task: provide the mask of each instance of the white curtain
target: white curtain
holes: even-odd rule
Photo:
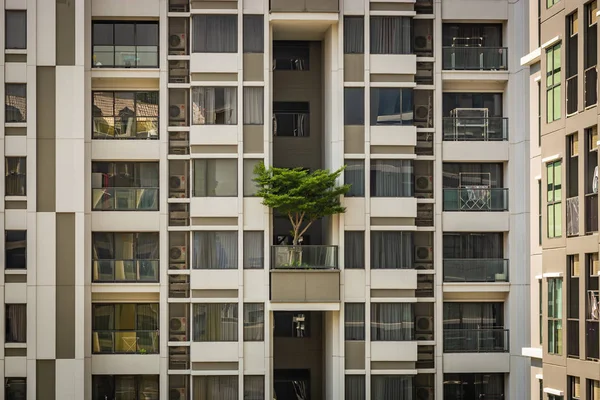
[[[244,325],[244,331],[243,335],[244,341],[264,341],[264,303],[244,303],[244,317],[243,321]]]
[[[8,304],[6,307],[6,336],[5,341],[8,343],[24,343],[27,341],[26,332],[26,304]]]
[[[243,53],[263,53],[264,49],[264,18],[262,14],[260,15],[243,15]]]
[[[209,304],[193,304],[193,341],[238,341],[238,305],[235,303],[211,303]]]
[[[344,256],[345,269],[365,269],[365,242],[364,231],[345,231]]]
[[[258,185],[253,180],[256,176],[254,173],[254,169],[257,164],[263,160],[256,159],[244,159],[243,164],[244,164],[243,173],[243,193],[244,197],[249,197],[253,196],[257,193],[258,189]]]
[[[244,231],[243,242],[243,269],[264,269],[264,231]]]
[[[365,400],[366,395],[365,390],[365,375],[346,375],[345,380],[345,400]]]
[[[365,340],[365,303],[346,303],[344,308],[345,322],[345,340],[353,340],[360,341]]]
[[[264,104],[263,87],[244,87],[243,96],[243,104],[244,108],[243,113],[243,123],[247,125],[262,125],[263,123]]]
[[[237,196],[237,159],[194,159],[193,172],[194,177],[193,192],[193,197],[233,197]]]
[[[237,269],[238,259],[238,235],[236,231],[227,232],[227,231],[218,232],[196,231],[193,238],[193,252],[192,263],[193,269]]]
[[[193,376],[193,400],[238,400],[238,378],[236,374],[231,376]]]
[[[233,125],[237,124],[237,87],[194,87],[192,90],[192,123],[195,125],[211,124],[224,125]]]
[[[407,231],[403,232],[385,231],[371,231],[371,269],[410,269],[414,268],[413,261],[413,233]]]
[[[378,400],[409,400],[413,398],[413,376],[405,376],[397,375],[399,376],[385,375],[373,375],[371,378],[371,398]]]
[[[365,170],[364,166],[365,164],[364,160],[345,160],[346,168],[344,171],[344,183],[352,185],[349,190],[345,197],[365,197]]]
[[[391,17],[373,16],[370,19],[370,34],[371,54],[410,54],[412,49],[411,37],[412,25],[412,18],[395,16]]]
[[[364,54],[364,16],[346,16],[344,19],[344,54]]]
[[[412,197],[414,193],[414,185],[413,160],[371,160],[371,196],[376,197]]]
[[[371,340],[376,341],[408,341],[413,340],[414,327],[413,304],[407,303],[371,303]]]
[[[193,28],[192,32],[193,36],[192,45],[193,52],[206,53],[237,53],[237,41],[238,37],[237,30],[237,15],[208,15],[197,15],[193,16]]]

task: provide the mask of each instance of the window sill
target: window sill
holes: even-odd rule
[[[27,343],[5,343],[5,348],[21,349],[22,348],[26,349],[27,347]]]
[[[27,49],[5,49],[5,54],[27,54]]]
[[[4,126],[7,128],[26,128],[27,126],[27,122],[5,122]]]
[[[5,269],[5,274],[8,275],[27,275],[27,269]]]
[[[22,201],[26,202],[27,200],[27,196],[5,196],[5,201]]]

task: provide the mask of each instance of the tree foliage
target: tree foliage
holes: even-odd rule
[[[336,182],[345,166],[333,172],[321,169],[310,172],[302,168],[280,168],[274,167],[266,168],[264,163],[260,163],[253,169],[256,176],[254,180],[259,188],[256,196],[263,198],[262,204],[282,214],[287,215],[292,226],[293,244],[297,245],[299,239],[315,221],[324,217],[345,212],[345,208],[341,205],[340,196],[346,194],[350,188],[350,184],[338,186]]]

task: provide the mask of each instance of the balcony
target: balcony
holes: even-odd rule
[[[156,140],[159,139],[158,130],[158,117],[93,117],[93,139],[152,139]]]
[[[298,1],[292,0],[270,0],[270,12],[278,12],[295,13],[299,12],[328,13],[337,13],[339,10],[339,4],[338,0],[302,0]]]
[[[445,353],[505,353],[509,351],[509,330],[501,328],[492,328],[490,329],[445,329],[443,335],[443,344]]]
[[[442,132],[444,141],[508,141],[508,118],[504,117],[489,117],[485,118],[479,117],[475,117],[471,118],[467,117],[443,117],[443,128]]]
[[[120,187],[108,187],[106,188],[96,188],[92,189],[92,198],[93,202],[92,207],[93,211],[158,211],[158,188],[142,188]]]
[[[504,71],[508,69],[508,52],[506,47],[443,47],[443,70],[469,70],[473,71],[477,70],[486,71]]]
[[[443,189],[443,211],[475,212],[488,211],[508,211],[508,188],[491,188],[474,186],[470,188],[447,188]]]
[[[320,245],[286,246],[271,246],[271,302],[340,302],[340,281],[338,263],[338,246]]]
[[[468,282],[479,283],[500,282],[505,283],[509,281],[508,276],[508,259],[485,259],[443,259],[443,272],[444,282]]]
[[[124,283],[128,282],[135,283],[145,283],[158,282],[159,260],[93,260],[93,282],[106,283]]]
[[[134,331],[106,330],[98,330],[93,332],[93,354],[159,354],[159,340],[158,331],[153,330],[149,331],[144,331],[140,330]]]
[[[93,51],[93,57],[92,64],[94,68],[158,68],[158,46],[94,46]]]

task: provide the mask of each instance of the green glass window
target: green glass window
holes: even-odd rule
[[[561,119],[561,42],[546,50],[546,95],[547,117],[547,123],[549,123]]]
[[[560,160],[546,164],[547,174],[547,237],[552,238],[561,237],[562,233],[562,181],[562,164]]]
[[[563,335],[562,322],[562,278],[549,278],[548,281],[548,352],[552,354],[561,355],[562,353],[562,339]]]

